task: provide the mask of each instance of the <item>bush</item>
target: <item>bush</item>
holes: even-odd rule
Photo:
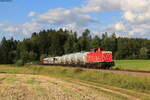
[[[15,64],[17,66],[23,66],[24,65],[24,61],[21,59],[19,60],[17,60]]]
[[[29,62],[25,63],[26,66],[35,65],[40,64],[36,61],[31,61],[33,62]]]
[[[78,68],[77,69],[76,68],[74,72],[76,73],[79,73],[83,71],[83,69],[82,68]]]

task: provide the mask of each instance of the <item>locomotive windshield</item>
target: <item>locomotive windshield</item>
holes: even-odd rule
[[[95,52],[100,51],[105,51],[107,49],[103,48],[94,48],[96,49],[91,50]]]

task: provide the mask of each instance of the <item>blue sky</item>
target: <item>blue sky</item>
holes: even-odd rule
[[[10,2],[0,2],[0,10],[1,14],[0,21],[11,21],[19,23],[25,23],[23,22],[28,21],[31,19],[27,17],[28,13],[32,11],[39,12],[37,13],[42,13],[46,12],[51,9],[60,8],[70,8],[78,6],[82,3],[82,0],[65,0],[65,2],[62,2],[62,0],[44,0],[44,3],[43,0],[14,0]]]
[[[136,37],[149,38],[150,30],[150,0],[95,0],[13,0],[10,2],[0,2],[0,39],[4,36],[7,38],[13,37],[20,40],[24,38],[28,37],[34,32],[38,32],[39,30],[51,28],[59,29],[60,28],[67,29],[75,31],[77,31],[79,35],[87,28],[90,29],[92,34],[95,35],[99,35],[99,36],[104,32],[109,32],[109,34],[116,32],[117,36],[128,37]]]

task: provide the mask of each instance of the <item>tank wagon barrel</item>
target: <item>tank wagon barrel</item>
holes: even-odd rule
[[[112,56],[112,52],[110,51],[105,51],[107,50],[100,48],[96,48],[98,49],[95,49],[89,52],[80,52],[68,54],[61,56],[55,57],[51,57],[42,59],[41,63],[43,64],[50,65],[60,65],[69,66],[67,65],[72,66],[79,66],[91,68],[105,68],[103,69],[109,68],[114,65],[114,62],[112,58],[113,58]]]

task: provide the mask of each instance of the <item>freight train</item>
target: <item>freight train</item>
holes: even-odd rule
[[[45,58],[41,60],[41,63],[45,65],[56,65],[71,66],[77,66],[89,68],[98,68],[107,69],[111,68],[115,64],[113,60],[113,56],[111,51],[107,51],[103,48],[98,48],[94,49],[89,52],[80,52],[68,54],[62,56],[52,57]]]

